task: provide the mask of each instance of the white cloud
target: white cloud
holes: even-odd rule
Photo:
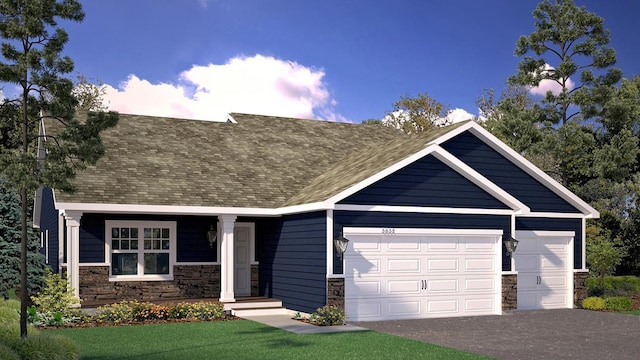
[[[260,55],[249,57],[234,57],[224,64],[195,65],[180,74],[178,83],[166,83],[155,84],[132,75],[116,88],[108,85],[105,97],[108,108],[125,113],[191,118],[220,121],[224,121],[228,112],[242,112],[269,115],[308,118],[320,118],[337,121],[347,120],[335,110],[336,102],[331,96],[327,86],[323,81],[325,74],[323,70],[306,67],[297,63]]]
[[[555,81],[551,80],[543,80],[535,87],[531,87],[529,90],[532,94],[545,96],[549,90],[555,95],[560,94],[562,90],[562,86]],[[570,78],[567,81],[566,87],[570,90],[574,88],[575,84]],[[554,70],[554,67],[546,63],[542,72],[545,72],[549,70]]]
[[[449,123],[455,123],[463,121],[472,119],[475,115],[472,114],[463,109],[459,108],[455,108],[457,109],[450,110],[446,117]]]

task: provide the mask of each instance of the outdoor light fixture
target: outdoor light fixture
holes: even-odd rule
[[[213,248],[217,240],[217,231],[218,230],[214,229],[214,225],[211,225],[209,230],[206,232],[207,239],[211,248]]]
[[[338,237],[334,239],[334,243],[336,250],[338,256],[342,259],[343,255],[347,248],[349,240],[347,238],[343,237],[342,233],[342,231]]]
[[[519,241],[510,236],[507,237],[502,240],[504,244],[506,249],[507,255],[512,255],[515,251],[517,247]]]

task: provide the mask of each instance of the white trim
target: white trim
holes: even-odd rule
[[[457,214],[469,214],[492,215],[510,215],[514,214],[514,210],[502,209],[482,209],[466,208],[432,207],[395,206],[377,205],[360,205],[336,204],[334,210],[357,211],[391,212],[422,213],[434,213]]]
[[[64,231],[65,223],[64,216],[60,210],[58,213],[58,271],[59,275],[62,275],[62,265],[65,264],[66,266],[66,262],[64,262],[64,249],[66,241],[64,237]]]
[[[510,229],[512,238],[516,236],[516,219],[515,215],[511,215],[511,220]],[[510,267],[511,271],[515,271],[515,260],[513,254],[513,253],[509,256],[510,258]],[[501,243],[501,250],[502,248],[503,247]]]
[[[234,261],[234,227],[237,217],[232,215],[224,215],[218,217],[219,227],[222,231],[218,237],[220,244],[221,281],[220,302],[235,302],[234,283],[235,268]]]
[[[220,265],[220,263],[218,262],[177,262],[173,264],[176,266],[194,266],[213,265]]]
[[[527,217],[550,218],[561,218],[574,219],[589,218],[583,214],[573,213],[563,213],[541,212],[529,212],[531,213],[523,214],[517,214],[518,217]]]
[[[512,149],[507,145],[478,124],[471,122],[468,128],[472,133],[482,139],[486,144],[499,153],[504,156],[525,172],[546,186],[550,190],[581,211],[588,218],[598,218],[600,213],[561,184],[556,181],[525,158]]]
[[[45,262],[48,266],[50,257],[49,250],[50,246],[49,241],[50,237],[49,236],[49,229],[46,229],[45,232]]]
[[[327,203],[322,202],[279,208],[260,208],[228,207],[186,206],[160,205],[118,204],[88,203],[77,203],[61,202],[56,204],[56,209],[69,211],[95,212],[113,214],[144,214],[167,215],[208,215],[206,216],[219,215],[252,216],[270,216],[277,217],[282,215],[326,209]]]
[[[581,251],[581,269],[586,269],[586,219],[584,218],[583,217],[581,227],[582,231],[581,238],[582,242]]]
[[[326,274],[327,278],[331,278],[335,275],[333,271],[333,235],[334,227],[333,214],[333,210],[327,210],[326,215],[326,257],[325,255],[326,261]]]
[[[327,275],[327,279],[344,279],[345,277],[345,275],[343,274],[333,274],[331,275]]]
[[[173,280],[173,267],[176,262],[177,244],[177,221],[139,220],[105,220],[105,262],[109,267],[109,281],[150,281]],[[133,228],[137,227],[139,229],[138,248],[134,251],[138,254],[137,271],[137,275],[113,275],[111,259],[112,255],[111,232],[111,228],[120,226]],[[168,274],[154,274],[144,275],[144,254],[148,252],[153,253],[153,249],[144,250],[144,233],[139,231],[146,227],[156,227],[169,228],[169,250],[159,250],[160,253],[169,253],[169,259]],[[133,253],[133,249],[132,251],[125,251],[125,253]]]
[[[110,264],[108,263],[92,262],[94,263],[80,263],[79,266],[82,267],[91,267],[106,266],[110,266]]]
[[[518,271],[502,271],[501,274],[504,275],[517,275],[518,273]]]
[[[574,269],[573,272],[576,273],[587,273],[590,271],[587,269]]]
[[[80,223],[83,213],[78,211],[65,211],[64,216],[66,221],[67,253],[67,276],[70,286],[73,290],[75,298],[79,298],[79,257],[80,253],[79,249],[80,235],[79,229],[80,227]]]
[[[369,227],[343,227],[343,234],[358,235],[383,235],[387,236],[400,235],[422,235],[426,234],[433,235],[460,235],[465,236],[469,235],[496,236],[503,234],[503,230],[485,229],[454,229],[446,228],[448,229],[426,228],[391,228]]]

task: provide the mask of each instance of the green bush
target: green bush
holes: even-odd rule
[[[604,288],[600,288],[600,279],[596,277],[589,277],[587,282],[589,294],[591,296],[625,296],[634,293],[640,292],[640,277],[628,275],[629,276],[606,276],[604,280]]]
[[[23,340],[20,340],[14,350],[23,359],[41,359],[72,360],[81,359],[76,345],[69,339],[63,336],[51,335],[39,333],[40,334],[34,334]]]
[[[310,315],[309,320],[311,323],[322,326],[343,325],[346,317],[345,313],[344,308],[332,305],[326,305],[322,307],[315,310],[317,311]]]
[[[20,356],[10,347],[1,343],[0,344],[0,359],[5,360],[20,360]]]
[[[582,308],[590,310],[602,310],[606,309],[605,300],[599,297],[588,297],[582,301]]]
[[[67,279],[62,277],[56,273],[52,273],[49,271],[45,278],[45,286],[37,295],[30,297],[38,312],[45,312],[66,314],[71,311],[72,306],[79,305],[80,303],[79,299],[75,297],[73,288],[68,285]]]
[[[614,297],[606,298],[605,301],[606,309],[613,311],[626,311],[631,310],[632,306],[632,302],[629,298],[620,296],[618,297]]]
[[[224,319],[226,315],[223,304],[215,302],[181,303],[176,304],[158,305],[146,302],[140,302],[135,301],[127,301],[98,308],[98,312],[93,318],[96,322],[101,323],[110,322],[115,324],[135,321],[140,322],[151,320],[184,319],[194,319],[207,321]]]

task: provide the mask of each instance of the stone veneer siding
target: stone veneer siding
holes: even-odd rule
[[[85,302],[90,303],[94,302],[105,303],[136,299],[141,301],[164,300],[190,298],[213,298],[218,299],[220,295],[220,265],[174,265],[173,281],[109,281],[109,266],[79,266],[80,279],[79,296]]]
[[[251,297],[255,297],[259,296],[259,265],[255,264],[251,264]]]
[[[502,276],[502,310],[513,310],[517,309],[517,274],[506,274]]]
[[[344,308],[345,304],[344,291],[345,282],[343,278],[328,278],[327,281],[327,305],[331,305],[340,307]]]
[[[588,287],[587,280],[589,275],[588,271],[582,271],[578,272],[574,272],[574,307],[581,308],[582,301],[588,296]]]

